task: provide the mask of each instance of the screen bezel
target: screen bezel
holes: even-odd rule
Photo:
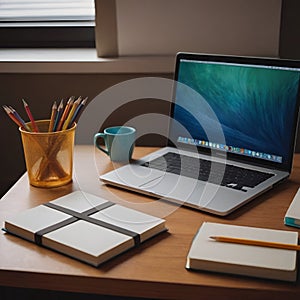
[[[176,60],[174,78],[174,82],[171,109],[171,122],[174,117],[174,113],[176,93],[176,84],[178,80],[179,69],[181,60],[199,61],[210,62],[231,63],[245,65],[253,65],[286,67],[291,68],[300,69],[300,61],[296,60],[292,60],[272,58],[238,56],[218,55],[187,53],[180,52],[176,56]],[[294,151],[296,140],[296,135],[298,124],[300,97],[300,85],[299,83],[298,88],[296,107],[293,116],[293,131],[291,134],[292,139],[290,144],[289,153],[286,161],[282,163],[275,162],[257,158],[238,154],[230,152],[226,152],[213,148],[214,154],[222,157],[226,156],[229,159],[241,162],[246,162],[253,165],[284,171],[291,172]],[[195,151],[195,145],[191,145],[180,143],[175,144],[169,140],[168,142],[168,146],[173,147],[175,146],[181,149]],[[197,146],[197,151],[202,154],[210,154],[212,150],[208,148],[199,145]],[[169,124],[169,138],[171,134],[171,124]]]

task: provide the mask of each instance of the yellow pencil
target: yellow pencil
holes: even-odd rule
[[[80,96],[73,104],[68,115],[68,116],[63,125],[62,130],[66,130],[67,129],[70,122],[72,118],[74,113],[75,113],[77,107],[80,103],[82,99]]]
[[[258,240],[247,239],[230,237],[224,236],[210,236],[210,238],[218,242],[222,242],[238,244],[251,245],[255,246],[268,247],[282,249],[293,250],[300,251],[300,245],[275,242],[264,241]]]

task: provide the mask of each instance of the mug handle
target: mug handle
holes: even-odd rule
[[[97,148],[105,153],[105,154],[109,155],[109,154],[108,150],[107,150],[103,148],[99,145],[98,145],[97,141],[99,138],[103,138],[106,145],[106,134],[102,133],[96,133],[94,136],[94,144]]]

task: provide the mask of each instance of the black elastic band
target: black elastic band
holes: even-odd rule
[[[47,227],[41,230],[40,230],[34,234],[34,239],[35,243],[41,246],[42,244],[42,236],[48,233],[53,231],[70,224],[78,220],[79,219],[75,217],[71,217],[65,220],[55,224]]]
[[[90,215],[102,210],[103,210],[114,205],[115,205],[115,203],[108,201],[104,203],[94,207],[82,213],[85,215]]]
[[[115,203],[107,201],[108,202],[90,209],[84,212],[80,213],[75,211],[55,204],[50,202],[43,204],[48,207],[54,209],[72,216],[73,217],[48,227],[35,233],[35,240],[40,246],[41,244],[42,235],[55,230],[61,227],[65,226],[78,220],[83,220],[102,227],[124,234],[133,238],[136,246],[140,244],[140,235],[137,233],[123,228],[103,221],[93,218],[90,215],[113,205]],[[66,224],[63,223],[66,222]]]

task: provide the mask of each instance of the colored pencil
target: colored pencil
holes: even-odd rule
[[[77,99],[73,96],[68,99],[65,108],[63,102],[63,98],[60,102],[58,106],[56,101],[54,101],[51,110],[50,122],[49,123],[48,132],[52,132],[56,131],[65,130],[71,128],[74,123],[77,123],[84,108],[87,102],[88,97],[82,99],[81,95]],[[6,113],[19,127],[23,128],[27,131],[39,132],[38,128],[31,112],[29,106],[26,101],[22,99],[23,104],[26,112],[30,120],[31,126],[28,126],[27,124],[18,113],[12,106],[3,105],[3,108]]]
[[[15,117],[10,109],[11,108],[9,108],[5,105],[4,104],[3,108],[8,116],[12,119],[10,120],[13,120],[15,124],[16,124],[20,127],[22,127],[23,126],[21,122]]]
[[[64,110],[60,119],[59,123],[57,127],[57,131],[61,130],[65,120],[66,120],[67,117],[73,104],[74,100],[75,97],[73,96],[68,99],[70,100],[68,100]]]
[[[12,106],[9,106],[9,108],[14,116],[21,122],[23,128],[28,131],[32,131],[31,130],[22,118]]]
[[[53,131],[58,131],[58,126],[63,110],[63,101],[62,99],[57,109],[57,111],[54,124],[52,132]]]
[[[60,119],[59,125],[58,126],[58,130],[61,130],[63,126],[64,122],[66,119],[74,102],[75,97],[73,96],[69,98],[67,102],[64,110]]]
[[[29,107],[27,103],[26,103],[24,99],[22,99],[24,106],[24,107],[29,118],[31,122],[32,126],[34,132],[39,132],[39,131],[33,117]]]
[[[72,127],[75,121],[77,123],[80,116],[86,103],[88,98],[87,97],[81,101],[73,115],[73,116],[68,126],[68,128]]]
[[[55,119],[57,111],[57,104],[55,100],[52,106],[50,121],[49,125],[48,132],[52,132],[53,130]]]
[[[282,243],[276,242],[272,242],[257,240],[246,239],[230,237],[222,236],[210,236],[210,238],[216,241],[221,242],[231,243],[249,245],[267,247],[282,249],[293,250],[300,251],[300,245]]]
[[[74,114],[77,108],[80,103],[82,98],[80,96],[73,104],[68,115],[68,116],[65,121],[63,125],[62,130],[66,130],[67,129]]]

